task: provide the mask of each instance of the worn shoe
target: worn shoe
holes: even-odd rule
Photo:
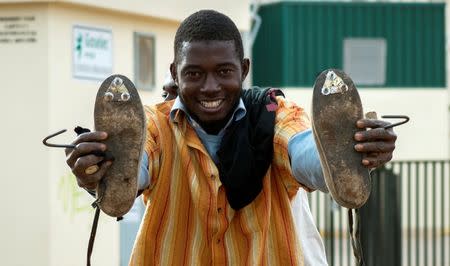
[[[321,73],[317,78],[314,86],[312,110],[312,121],[314,137],[318,148],[323,172],[328,189],[335,201],[341,206],[354,209],[359,208],[366,202],[370,194],[371,186],[369,171],[362,164],[362,154],[355,151],[354,147],[357,143],[354,139],[354,134],[361,129],[356,128],[356,121],[363,118],[363,110],[360,98],[353,81],[342,71],[335,69],[329,69]]]
[[[132,82],[124,76],[120,75],[112,75],[104,81],[98,91],[96,98],[94,114],[95,130],[108,132],[108,138],[103,142],[108,146],[105,158],[112,158],[114,161],[97,187],[97,204],[103,212],[114,217],[120,217],[127,213],[131,208],[137,195],[137,182],[141,158],[143,150],[145,138],[145,115],[142,104],[137,91]]]

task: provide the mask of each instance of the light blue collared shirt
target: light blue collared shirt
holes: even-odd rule
[[[194,129],[213,160],[216,164],[218,161],[217,155],[216,153],[220,146],[221,141],[224,135],[225,131],[230,125],[234,121],[238,121],[242,119],[246,114],[246,109],[242,99],[240,99],[238,105],[235,109],[232,116],[224,127],[217,135],[212,135],[207,133],[189,114],[185,106],[181,101],[179,97],[177,97],[174,102],[174,103],[170,112],[170,118],[173,122],[176,112],[179,110],[183,111],[186,115],[190,124]]]
[[[317,189],[324,192],[328,192],[324,179],[317,149],[311,129],[295,134],[288,142],[288,151],[291,162],[291,166],[292,172],[297,181],[303,185],[313,190]],[[210,155],[214,162],[218,162],[216,153],[219,147],[226,128],[230,125],[233,120],[237,121],[243,118],[246,113],[245,106],[241,98],[232,116],[223,129],[216,135],[207,134],[201,127],[189,114],[186,108],[177,96],[170,112],[170,117],[173,122],[176,111],[180,110],[184,112],[188,118],[189,122],[194,129]],[[150,182],[148,156],[144,151],[138,181],[138,186],[140,190],[149,186]]]

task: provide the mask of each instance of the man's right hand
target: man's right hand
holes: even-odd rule
[[[72,149],[65,149],[66,157],[66,161],[75,176],[76,176],[78,185],[83,188],[90,190],[96,190],[97,185],[104,175],[107,169],[111,166],[112,162],[110,161],[103,161],[104,157],[97,155],[106,152],[107,146],[103,143],[100,142],[108,137],[106,132],[95,131],[84,133],[79,135],[72,144],[76,147]],[[100,168],[95,172],[91,174],[86,174],[86,169],[97,164]]]

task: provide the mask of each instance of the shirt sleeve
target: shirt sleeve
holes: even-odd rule
[[[295,135],[289,140],[288,147],[288,151],[291,163],[291,169],[296,180],[303,185],[312,190],[319,190],[327,193],[328,189],[325,182],[316,145],[313,136],[312,130],[308,129]]]
[[[142,156],[141,161],[139,173],[138,178],[138,190],[143,190],[149,187],[151,179],[149,173],[149,169],[148,156],[147,152],[144,152]]]
[[[153,188],[157,182],[159,174],[160,162],[160,140],[158,128],[157,124],[158,116],[157,111],[150,107],[146,106],[144,107],[147,117],[147,126],[146,139],[143,156],[141,164],[140,174],[138,179],[139,189],[144,189],[143,193],[144,197],[144,201],[146,201],[146,195],[148,195]],[[163,114],[158,114],[161,116]]]
[[[309,119],[303,109],[295,104],[279,96],[277,99],[278,107],[276,111],[274,134],[274,154],[271,167],[283,184],[288,193],[289,197],[294,197],[297,193],[299,188],[303,186],[308,190],[310,189],[299,182],[298,182],[294,176],[291,166],[288,148],[288,144],[290,139],[300,132],[302,132],[310,128],[310,124]]]

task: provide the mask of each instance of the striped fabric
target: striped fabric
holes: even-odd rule
[[[239,211],[233,210],[227,202],[226,194],[218,176],[218,170],[193,129],[189,124],[183,112],[179,111],[172,122],[168,117],[173,101],[146,108],[148,124],[146,150],[149,156],[149,171],[153,185],[143,193],[146,209],[130,260],[131,265],[303,265],[303,255],[295,229],[291,206],[291,200],[298,190],[300,186],[291,173],[287,144],[291,136],[309,127],[309,121],[302,109],[281,98],[277,98],[279,106],[276,117],[273,162],[264,179],[263,190],[253,202]]]

